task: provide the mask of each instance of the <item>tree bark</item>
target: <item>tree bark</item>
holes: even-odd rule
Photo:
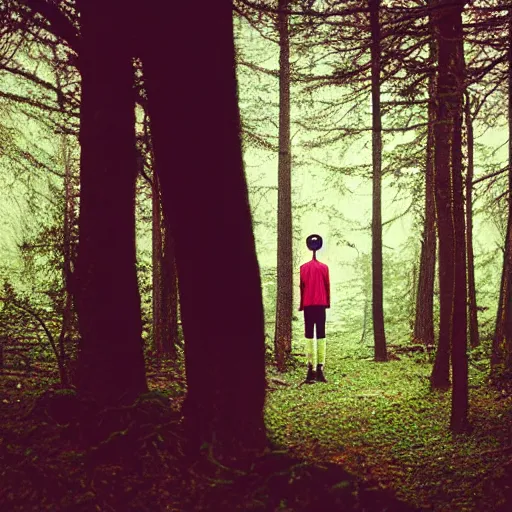
[[[372,210],[372,305],[375,359],[377,361],[387,361],[387,353],[384,320],[383,303],[383,272],[382,249],[381,183],[382,165],[382,132],[380,100],[381,47],[379,14],[380,6],[380,0],[369,0],[371,36],[371,78],[372,112],[372,161],[373,165]]]
[[[427,152],[429,143],[431,143],[431,153],[426,155],[431,159],[431,169],[426,168],[432,172],[431,179],[432,193],[434,197],[434,205],[431,205],[435,212],[436,208],[438,189],[436,167],[442,156],[449,152],[449,144],[447,140],[443,140],[441,135],[436,132],[438,125],[439,106],[436,102],[439,95],[437,88],[438,77],[432,84],[433,77],[429,85],[429,136],[430,140],[427,141]],[[432,389],[447,389],[451,386],[450,375],[450,333],[446,323],[449,317],[449,311],[445,311],[450,304],[444,299],[440,307],[445,308],[439,313],[444,323],[440,322],[439,337],[437,345],[434,363],[430,379]],[[439,28],[432,12],[429,17],[429,23],[432,34],[431,53],[438,68],[437,74],[439,74]],[[444,291],[443,275],[439,266],[439,289]],[[440,0],[430,0],[429,6],[436,8]],[[444,276],[445,282],[450,282],[451,276]],[[434,220],[438,222],[437,211]],[[431,285],[434,289],[434,278]],[[435,272],[435,258],[433,264]],[[440,199],[444,202],[447,198]]]
[[[436,253],[436,221],[434,179],[434,135],[435,107],[433,102],[435,95],[435,74],[431,73],[428,86],[429,94],[428,117],[428,125],[425,176],[425,208],[423,233],[421,245],[420,264],[414,333],[414,342],[428,345],[434,345],[434,320],[433,307]],[[437,59],[437,50],[434,38],[429,46],[431,63],[435,63]]]
[[[286,358],[291,352],[293,301],[293,267],[292,244],[292,215],[291,192],[291,154],[290,131],[290,70],[289,47],[289,16],[282,11],[288,9],[289,0],[279,0],[278,7],[280,11],[278,18],[280,45],[280,62],[279,85],[280,94],[279,105],[279,149],[278,172],[278,202],[277,277],[276,317],[275,328],[275,353],[278,369],[284,372]]]
[[[231,3],[200,0],[192,3],[173,3],[172,18],[168,17],[164,2],[150,1],[137,15],[141,28],[142,60],[147,91],[152,140],[162,193],[164,220],[172,233],[175,243],[182,321],[185,340],[185,358],[187,381],[187,397],[183,408],[185,428],[191,442],[190,449],[198,450],[204,442],[211,443],[223,454],[238,454],[261,448],[266,444],[263,411],[265,396],[264,325],[260,280],[242,158]],[[172,62],[162,61],[161,48],[173,49]]]
[[[161,194],[155,159],[152,154],[153,177],[152,182],[152,212],[153,280],[152,284],[153,292],[153,348],[159,357],[165,356],[175,359],[178,340],[178,305],[177,274],[176,270],[174,244],[171,233],[163,218]],[[151,144],[148,136],[148,144]]]
[[[162,326],[162,349],[164,354],[175,360],[178,341],[178,296],[177,273],[175,258],[175,251],[174,242],[169,228],[164,223],[163,230],[163,248],[162,271],[162,279],[161,283],[162,291],[162,308],[161,312]]]
[[[462,13],[464,1],[439,0],[437,4],[438,9],[433,13],[438,49],[438,75],[436,91],[436,121],[434,129],[436,174],[435,178],[437,218],[439,242],[440,302],[440,345],[451,347],[452,375],[453,380],[450,428],[455,432],[464,431],[468,425],[468,395],[466,258],[464,206],[463,200],[462,157],[462,125],[464,78],[464,66]],[[433,372],[431,381],[433,386],[440,383],[444,384],[443,380],[436,380],[437,375]]]
[[[493,342],[491,358],[491,373],[494,378],[505,372],[510,372],[512,368],[512,248],[512,8],[508,13],[509,18],[508,37],[508,94],[509,152],[508,207],[508,219],[500,291],[495,332]]]
[[[80,69],[82,81],[80,125],[81,162],[80,186],[79,243],[76,271],[76,302],[81,336],[78,387],[80,393],[92,395],[98,402],[105,404],[129,403],[147,389],[142,348],[140,299],[136,275],[135,228],[135,185],[137,174],[132,62],[124,37],[119,28],[124,26],[123,14],[125,4],[118,2],[103,3],[98,0],[82,0],[77,3],[80,12],[81,38]]]
[[[474,266],[473,233],[473,208],[472,201],[474,166],[474,143],[473,122],[471,110],[469,94],[466,94],[465,113],[467,136],[467,160],[468,158],[465,188],[466,192],[466,235],[467,257],[467,269],[468,291],[469,334],[470,344],[473,348],[480,344],[478,324],[478,315],[476,295],[475,275]]]
[[[152,316],[153,348],[154,352],[159,356],[163,353],[163,322],[162,315],[163,311],[162,288],[162,271],[163,249],[162,224],[161,204],[160,193],[157,175],[153,167],[152,185]]]

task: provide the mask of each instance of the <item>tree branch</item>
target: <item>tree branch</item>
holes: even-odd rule
[[[65,41],[67,44],[77,55],[79,52],[80,43],[79,34],[75,27],[66,15],[54,4],[44,0],[21,0],[26,5],[35,13],[40,14],[43,18],[47,20],[51,27],[51,32],[57,37]]]
[[[472,181],[472,186],[476,185],[476,184],[481,182],[499,175],[507,171],[510,168],[507,166],[499,170],[483,176],[477,179]]]
[[[10,302],[12,305],[34,317],[44,330],[46,335],[55,354],[58,361],[59,359],[57,349],[54,338],[43,319],[35,312],[29,308],[18,303],[14,300],[8,298],[0,297],[0,301],[6,302]]]
[[[368,12],[368,7],[360,8],[349,8],[338,11],[318,11],[310,9],[306,10],[294,10],[288,9],[284,10],[280,10],[261,3],[249,0],[239,0],[238,3],[254,9],[261,12],[265,12],[273,14],[277,14],[281,13],[289,15],[297,15],[314,17],[325,18],[340,16],[341,17]]]

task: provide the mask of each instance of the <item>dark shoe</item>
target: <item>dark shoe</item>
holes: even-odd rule
[[[315,382],[316,380],[316,373],[313,369],[313,366],[310,364],[308,364],[308,370],[305,382],[307,384],[311,384]]]
[[[327,383],[327,381],[323,373],[323,365],[319,364],[317,365],[316,374],[316,380],[319,382]]]

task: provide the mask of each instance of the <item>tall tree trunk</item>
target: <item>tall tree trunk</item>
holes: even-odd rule
[[[154,156],[152,155],[153,178],[152,183],[152,221],[153,271],[152,279],[153,299],[152,307],[153,311],[153,346],[156,354],[160,357],[164,355],[169,356],[174,359],[176,355],[176,348],[178,341],[178,303],[177,278],[174,245],[170,230],[166,225],[163,217],[160,187]],[[148,136],[147,144],[152,144]]]
[[[436,204],[438,225],[440,286],[440,339],[446,337],[445,343],[451,347],[452,375],[453,381],[450,427],[455,433],[467,429],[468,419],[468,367],[467,356],[466,255],[462,168],[462,125],[464,78],[464,66],[462,13],[464,1],[440,0],[437,5],[438,9],[433,14],[438,44],[438,78],[436,90],[437,116],[434,130],[435,144],[435,166]]]
[[[293,294],[292,225],[291,184],[291,154],[290,131],[290,73],[289,50],[289,16],[282,11],[288,9],[289,0],[279,0],[278,7],[280,11],[278,17],[280,45],[280,65],[279,86],[280,90],[279,109],[279,149],[278,172],[278,223],[277,260],[277,289],[275,335],[275,351],[277,366],[281,371],[285,371],[285,361],[287,356],[291,351]]]
[[[437,220],[436,204],[437,198],[437,181],[436,166],[439,158],[448,152],[449,145],[448,140],[444,141],[439,135],[435,138],[438,110],[436,102],[438,97],[437,84],[438,79],[433,76],[429,79],[429,131],[427,145],[427,180],[431,171],[430,180],[431,192],[435,203],[430,205],[430,210],[425,214],[434,213],[433,221]],[[440,317],[444,318],[444,323],[440,324],[439,335],[434,362],[430,379],[432,389],[447,389],[451,386],[450,375],[450,334],[446,324],[448,311],[444,310]],[[439,51],[438,44],[439,40],[438,27],[434,18],[434,10],[429,15],[429,24],[432,35],[432,41],[430,45],[430,54],[437,69],[439,64]],[[434,253],[429,269],[435,271],[435,233],[431,241]],[[429,7],[434,8],[439,4],[439,0],[429,0]],[[441,268],[439,268],[439,290],[444,289],[442,281]],[[445,300],[442,304],[445,309],[449,306]],[[432,279],[432,291],[434,288],[434,279]],[[432,321],[432,338],[433,336],[433,319]],[[450,276],[445,276],[445,279],[450,279]],[[432,296],[432,308],[433,306],[433,294]],[[431,148],[429,154],[429,143]]]
[[[153,348],[154,352],[159,356],[163,353],[163,328],[162,313],[163,309],[162,288],[162,266],[163,252],[162,221],[160,193],[157,175],[153,166],[152,187],[152,316]]]
[[[162,352],[173,359],[176,357],[176,350],[178,342],[178,297],[177,274],[174,243],[169,227],[164,225],[163,228],[163,245],[162,278],[161,284],[162,292],[162,308],[161,312],[162,324]]]
[[[508,15],[509,19],[508,36],[508,94],[509,152],[508,209],[508,216],[503,265],[496,324],[491,357],[491,371],[493,376],[497,376],[505,370],[512,371],[512,247],[512,9],[509,9]]]
[[[474,263],[473,236],[473,210],[472,199],[474,168],[474,143],[473,122],[471,110],[469,94],[466,94],[465,112],[467,136],[467,157],[468,159],[465,188],[466,192],[466,230],[467,264],[468,296],[469,329],[470,347],[476,347],[480,344],[478,323]]]
[[[187,395],[183,410],[186,431],[191,441],[191,448],[198,449],[205,442],[212,443],[223,453],[239,454],[265,445],[263,410],[265,395],[264,324],[260,279],[243,165],[235,67],[235,56],[231,2],[215,2],[199,0],[193,3],[184,2],[173,4],[172,19],[167,16],[164,2],[147,2],[142,12],[137,12],[143,48],[142,60],[147,90],[152,139],[161,187],[165,223],[170,227],[175,243],[182,322],[185,340],[185,358],[187,381]],[[162,61],[161,48],[173,49],[171,62]]]
[[[98,401],[105,404],[129,403],[147,389],[142,348],[140,299],[136,275],[135,228],[135,186],[137,171],[133,85],[134,73],[125,38],[118,29],[125,24],[121,16],[124,6],[121,2],[101,2],[97,0],[80,0],[77,4],[80,12],[81,37],[80,69],[82,80],[80,126],[81,164],[80,186],[79,245],[76,272],[76,302],[81,336],[78,387],[80,392],[92,395]]]
[[[508,276],[508,262],[512,261],[511,247],[512,235],[512,219],[510,203],[512,202],[510,196],[511,192],[509,190],[509,207],[506,237],[505,242],[500,288],[495,329],[493,340],[491,356],[491,376],[496,378],[499,366],[503,363],[504,345],[505,312],[506,310],[507,298],[510,294],[510,276]],[[511,172],[509,162],[509,182]]]
[[[429,78],[428,128],[426,150],[425,185],[425,196],[424,223],[420,257],[420,264],[414,333],[415,342],[427,345],[434,345],[434,320],[433,307],[436,253],[436,218],[434,184],[434,133],[435,111],[434,99],[435,91],[435,75],[433,71]],[[430,60],[433,66],[437,59],[437,50],[434,38],[429,46]],[[446,357],[446,370],[450,361]]]
[[[372,210],[372,305],[375,359],[377,361],[387,361],[387,354],[383,306],[383,272],[382,249],[381,183],[382,165],[382,132],[380,100],[381,47],[379,11],[380,7],[380,0],[369,0],[371,36],[371,78],[372,112],[372,161],[373,165]]]

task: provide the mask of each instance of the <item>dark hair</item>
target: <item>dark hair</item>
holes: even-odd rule
[[[321,236],[317,234],[312,234],[307,237],[306,242],[307,247],[312,251],[316,251],[320,249],[323,245],[323,241]]]

